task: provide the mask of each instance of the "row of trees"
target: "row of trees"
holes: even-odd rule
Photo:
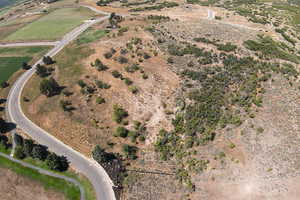
[[[64,156],[60,156],[54,153],[49,151],[47,147],[39,144],[35,144],[33,140],[29,139],[25,139],[21,136],[17,134],[16,134],[14,138],[15,142],[17,146],[15,150],[15,157],[19,159],[23,159],[27,157],[29,157],[42,161],[44,161],[48,167],[52,170],[59,171],[65,171],[69,168],[69,163],[66,157]]]

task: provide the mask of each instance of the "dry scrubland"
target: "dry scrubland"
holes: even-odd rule
[[[72,43],[53,59],[57,62],[47,67],[53,69],[51,76],[65,89],[61,94],[48,98],[40,94],[39,85],[41,78],[36,75],[29,81],[23,94],[30,102],[22,102],[26,115],[39,125],[67,144],[89,156],[97,143],[108,152],[120,153],[128,170],[121,199],[207,199],[211,200],[226,199],[234,200],[245,199],[278,199],[296,200],[299,195],[299,147],[299,94],[299,40],[296,29],[293,25],[297,11],[290,11],[293,15],[288,19],[286,10],[280,15],[273,9],[291,9],[286,5],[265,6],[272,18],[273,22],[279,22],[279,26],[264,24],[261,19],[267,19],[267,13],[261,12],[255,15],[242,9],[243,5],[212,7],[219,19],[213,20],[206,20],[207,7],[199,5],[182,5],[183,1],[178,1],[179,5],[159,11],[155,9],[138,12],[128,12],[128,8],[116,1],[100,10],[133,14],[119,24],[121,28],[112,29],[107,35],[86,33],[85,38]],[[119,124],[113,119],[113,108],[116,103],[129,113]],[[127,155],[123,148],[124,143],[137,147],[136,159]],[[107,22],[93,27],[92,31],[106,29]],[[137,6],[132,5],[130,9],[156,5],[147,3]],[[251,10],[258,9],[254,6],[264,7],[260,5],[249,4]],[[131,170],[143,171],[145,173],[135,172]]]

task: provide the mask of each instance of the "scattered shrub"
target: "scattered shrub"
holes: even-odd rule
[[[113,120],[118,123],[121,123],[124,118],[128,117],[128,112],[122,108],[122,107],[118,105],[114,105],[113,108]]]

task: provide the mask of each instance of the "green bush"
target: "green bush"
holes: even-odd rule
[[[133,81],[132,80],[128,78],[124,78],[124,81],[126,85],[132,85],[133,83]]]
[[[109,84],[104,82],[100,80],[96,80],[95,83],[98,88],[103,89],[108,89],[112,86],[110,85]]]
[[[117,70],[113,70],[112,73],[113,77],[118,78],[122,78],[122,74],[118,71]]]
[[[102,104],[106,102],[104,98],[102,97],[96,97],[96,103],[98,104]]]
[[[237,46],[232,44],[229,42],[225,44],[219,44],[217,45],[218,49],[218,50],[228,52],[235,51],[237,48]]]
[[[118,105],[114,105],[113,108],[113,120],[118,123],[121,123],[124,118],[128,117],[128,112],[122,108],[122,107]]]
[[[129,66],[127,66],[125,67],[125,71],[131,73],[133,73],[139,70],[140,68],[141,67],[137,64],[133,64]]]
[[[133,93],[134,94],[138,93],[139,90],[138,89],[136,86],[129,86],[129,91]]]
[[[122,147],[122,150],[126,157],[127,158],[134,160],[137,159],[137,155],[136,154],[138,150],[138,148],[137,147],[126,144],[125,143]]]
[[[117,128],[115,132],[114,136],[119,137],[126,138],[128,136],[129,130],[122,126],[121,126],[117,127]]]

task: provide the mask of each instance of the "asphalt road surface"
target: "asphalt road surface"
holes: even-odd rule
[[[0,43],[0,47],[19,47],[34,46],[55,46],[59,44],[60,42],[61,41],[56,41],[54,42],[25,42],[9,43]]]
[[[13,85],[9,93],[7,101],[7,109],[6,109],[8,120],[16,124],[18,129],[19,127],[39,143],[48,146],[49,149],[57,154],[66,156],[70,162],[71,166],[86,176],[90,181],[94,187],[96,194],[97,200],[115,200],[115,195],[113,189],[113,183],[104,169],[95,161],[84,156],[54,137],[49,133],[37,126],[24,115],[20,104],[22,91],[26,83],[35,72],[36,65],[43,62],[41,58],[39,61],[34,64],[32,68],[24,73]],[[105,16],[94,20],[89,20],[65,35],[45,56],[54,56],[89,27],[97,23],[105,20],[109,18],[109,16]],[[98,11],[101,15],[105,12]]]

